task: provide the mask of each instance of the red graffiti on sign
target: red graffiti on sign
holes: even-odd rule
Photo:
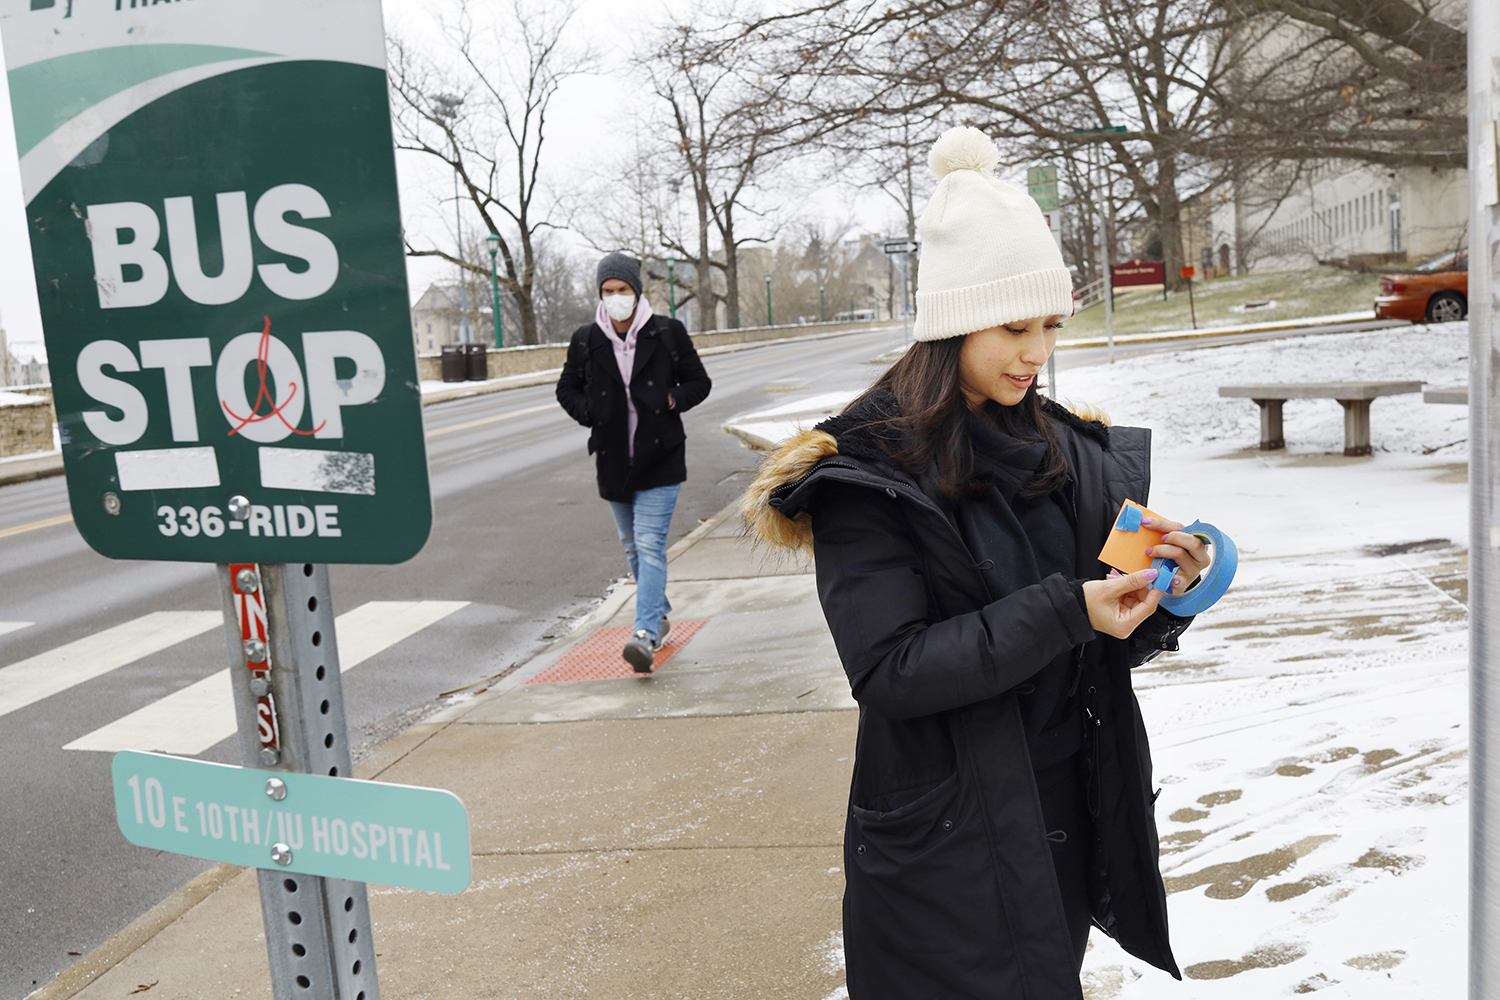
[[[287,421],[281,412],[290,404],[299,388],[295,381],[290,382],[286,388],[286,398],[278,405],[269,390],[267,380],[271,322],[268,316],[264,316],[265,323],[257,350],[256,367],[259,386],[256,398],[248,415],[242,417],[232,411],[227,401],[221,399],[221,404],[232,419],[240,422],[227,433],[232,436],[249,424],[262,422],[274,418],[278,419],[293,433],[304,436],[314,435],[323,427],[326,421],[311,430],[300,430]],[[263,414],[258,413],[263,402],[271,406],[270,412]]]

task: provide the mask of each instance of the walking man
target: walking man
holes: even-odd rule
[[[656,652],[668,639],[670,606],[665,594],[667,537],[680,485],[685,479],[685,436],[680,415],[707,398],[712,384],[681,322],[654,314],[642,293],[641,261],[613,252],[600,261],[595,279],[600,301],[594,322],[574,331],[555,393],[560,404],[577,422],[591,429],[589,452],[595,456],[599,495],[609,503],[637,590],[635,627],[621,654],[637,673],[651,673]]]

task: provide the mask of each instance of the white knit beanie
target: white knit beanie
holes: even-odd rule
[[[1000,156],[994,143],[975,127],[951,127],[933,144],[928,163],[939,184],[917,225],[922,243],[916,298],[915,339],[924,341],[955,337],[1025,319],[1054,315],[1070,316],[1073,311],[1072,280],[1040,209],[1026,191],[992,175]]]

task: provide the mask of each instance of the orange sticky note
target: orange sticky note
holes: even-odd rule
[[[1161,542],[1163,533],[1142,527],[1136,531],[1127,531],[1116,528],[1112,529],[1098,558],[1103,563],[1124,573],[1130,573],[1149,568],[1153,559],[1145,554],[1147,549]],[[1137,508],[1143,517],[1158,518],[1162,516],[1127,498],[1118,512],[1114,523],[1119,523],[1121,513],[1128,507]]]

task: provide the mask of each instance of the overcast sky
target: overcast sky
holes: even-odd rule
[[[553,101],[544,162],[547,182],[558,192],[582,188],[605,172],[611,145],[630,142],[630,115],[652,100],[630,69],[633,51],[649,43],[649,23],[666,19],[670,8],[683,6],[691,0],[582,0],[572,24],[581,45],[592,42],[601,54],[598,72],[571,78]],[[45,357],[18,172],[8,86],[0,73],[0,324],[6,331],[12,352],[21,357]],[[452,174],[440,164],[416,154],[403,154],[397,158],[404,224],[412,238],[451,243],[453,226]],[[804,188],[786,208],[792,212],[855,219],[859,227],[869,231],[888,225],[890,212],[877,196],[851,200],[848,193],[824,188],[808,194]],[[432,11],[451,6],[450,0],[383,0],[387,31],[434,46],[439,39]],[[428,260],[408,258],[408,279],[413,300],[434,280],[445,279],[451,272],[446,265]],[[510,4],[492,0],[481,8],[499,12]],[[564,233],[562,238],[582,247],[579,238]]]

